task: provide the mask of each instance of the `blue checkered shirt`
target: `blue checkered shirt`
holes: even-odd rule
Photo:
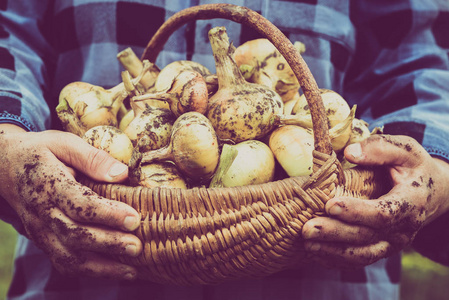
[[[449,39],[449,2],[445,0],[370,0],[336,1],[328,0],[276,1],[235,0],[228,2],[249,7],[266,17],[285,33],[290,40],[304,42],[307,48],[304,57],[320,87],[338,91],[351,105],[358,104],[358,117],[367,121],[373,126],[384,126],[386,133],[410,135],[420,142],[430,154],[449,160],[449,63],[448,59]],[[120,81],[121,68],[115,54],[129,46],[139,55],[158,27],[174,13],[186,7],[216,1],[188,0],[182,1],[144,0],[0,0],[0,122],[14,123],[32,132],[61,127],[54,113],[60,89],[66,84],[75,81],[83,81],[106,87],[112,87]],[[358,270],[350,271],[330,270],[314,264],[282,272],[261,280],[243,280],[212,286],[179,287],[139,281],[129,282],[87,278],[68,278],[58,273],[51,265],[49,259],[24,236],[20,235],[17,247],[13,280],[9,292],[9,299],[208,299],[335,299],[399,299],[400,259],[397,255]],[[207,34],[208,30],[215,26],[226,26],[231,40],[237,45],[261,36],[249,28],[225,20],[216,19],[198,21],[183,27],[172,35],[156,62],[161,67],[175,60],[190,59],[202,63],[211,70],[215,69]],[[415,241],[415,248],[435,260],[449,265],[449,236],[445,230],[449,227],[449,216],[443,216],[423,229]],[[0,218],[13,224],[20,234],[25,232],[16,215],[4,200],[0,198]]]

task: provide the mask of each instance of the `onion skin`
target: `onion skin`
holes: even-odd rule
[[[118,160],[126,164],[128,164],[133,152],[133,146],[126,134],[125,134],[116,127],[104,125],[100,125],[90,129],[84,134],[82,138],[88,143],[93,146],[97,148],[105,151]]]
[[[263,142],[256,140],[248,140],[235,145],[224,145],[220,159],[219,167],[211,182],[210,187],[227,187],[242,186],[266,183],[273,180],[275,172],[275,159],[273,154],[269,147]],[[229,148],[231,148],[231,157],[227,160],[227,153]],[[222,168],[226,169],[222,172],[220,172]]]
[[[271,133],[269,140],[269,146],[277,160],[282,167],[290,177],[311,175],[313,169],[313,158],[312,154],[314,149],[314,138],[311,130],[295,125],[286,125],[278,128]]]
[[[150,188],[161,187],[170,188],[174,188],[187,189],[188,187],[186,182],[174,164],[170,162],[154,162],[154,163],[143,165],[141,167],[133,169],[133,170],[129,175],[130,184],[134,186],[142,186]]]
[[[174,123],[176,118],[170,110],[162,108],[155,108],[147,106],[144,111],[138,113],[128,125],[125,129],[124,132],[130,139],[135,147],[137,146],[140,140],[142,140],[140,146],[142,151],[154,150],[165,146],[169,143],[172,129]]]
[[[162,69],[159,74],[156,80],[155,84],[155,88],[154,88],[156,92],[165,92],[169,91],[175,79],[181,72],[186,71],[194,71],[198,73],[204,77],[212,74],[205,66],[204,66],[199,63],[193,61],[183,60],[178,60],[180,61],[175,61],[169,64]]]
[[[140,160],[142,164],[151,163],[155,161],[173,161],[182,174],[186,176],[194,182],[206,182],[212,177],[217,167],[219,160],[219,146],[217,137],[209,120],[203,115],[197,112],[189,112],[180,116],[176,121],[173,126],[170,142],[168,145],[162,148],[142,153],[138,151],[134,151],[131,161],[133,166]]]
[[[291,100],[297,94],[300,87],[298,80],[285,59],[271,42],[265,38],[261,38],[248,41],[236,48],[234,55],[235,60],[240,69],[245,71],[246,74],[245,79],[251,82],[265,85],[278,93],[284,102]],[[301,43],[294,43],[301,54],[305,51],[305,46]]]
[[[149,93],[134,97],[133,96],[132,102],[155,100],[165,101],[168,102],[170,109],[177,118],[184,113],[191,111],[195,111],[204,114],[206,113],[208,105],[208,86],[199,72],[186,70],[181,72],[173,79],[172,84],[167,91],[156,93]]]
[[[282,100],[278,94],[264,85],[249,83],[244,79],[232,57],[233,53],[233,47],[229,42],[225,27],[218,27],[210,30],[209,37],[214,55],[216,66],[219,86],[218,90],[209,100],[209,107],[207,115],[220,139],[232,140],[237,143],[247,140],[262,138],[274,128],[272,121],[272,115],[283,113],[283,104]]]
[[[325,109],[326,115],[328,119],[329,129],[346,119],[350,112],[350,107],[344,98],[334,91],[326,89],[320,89],[320,93],[322,98]],[[304,121],[303,127],[312,128],[312,123],[310,110],[306,99],[304,95],[301,95],[300,98],[293,108],[292,114],[300,116]]]

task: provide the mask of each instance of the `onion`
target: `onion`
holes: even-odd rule
[[[300,86],[295,75],[285,59],[271,42],[267,38],[262,38],[249,41],[236,48],[234,55],[234,59],[242,72],[246,80],[255,83],[263,84],[275,91],[279,94],[284,102],[291,100],[298,92]],[[305,51],[305,45],[299,42],[295,42],[295,46],[301,54]]]
[[[82,137],[86,142],[98,149],[104,150],[105,151],[118,160],[128,165],[130,159],[133,152],[133,146],[129,138],[122,131],[115,127],[111,126],[104,125],[100,125],[92,128],[85,132],[85,133]]]
[[[124,131],[131,121],[134,119],[135,115],[133,110],[132,109],[128,111],[120,120],[118,128],[123,131]]]
[[[172,84],[168,90],[163,92],[143,94],[132,98],[134,102],[140,101],[157,100],[168,101],[170,109],[177,118],[182,114],[189,111],[194,111],[205,114],[207,110],[208,100],[208,89],[205,81],[201,74],[195,71],[187,71],[189,70],[180,72],[173,80]]]
[[[250,140],[234,145],[224,144],[220,158],[220,162],[217,170],[211,182],[210,187],[225,187],[242,186],[265,183],[273,180],[275,171],[275,159],[273,154],[269,147],[261,141],[255,140]]]
[[[331,128],[337,124],[345,120],[350,113],[350,108],[348,104],[344,98],[340,95],[334,91],[326,89],[320,89],[321,96],[328,120],[329,124],[329,128]],[[312,122],[310,110],[306,99],[303,93],[298,101],[294,107],[292,111],[292,115],[298,115],[298,120],[300,117],[303,121],[302,127],[312,128]]]
[[[202,76],[206,76],[211,75],[211,72],[204,66],[199,63],[193,61],[183,60],[178,60],[180,61],[175,61],[169,64],[162,69],[157,78],[155,84],[155,92],[165,92],[171,89],[174,80],[181,72],[186,71],[194,71],[198,73]]]
[[[314,138],[312,130],[294,125],[285,125],[274,130],[271,134],[269,140],[269,146],[278,162],[290,177],[309,175],[313,172],[313,162]]]
[[[247,140],[261,138],[267,134],[273,129],[272,116],[283,112],[283,102],[278,94],[264,85],[249,83],[244,79],[232,56],[234,48],[230,45],[225,27],[218,27],[209,30],[209,37],[214,55],[219,85],[218,91],[209,99],[209,107],[207,115],[211,122],[219,138],[232,140],[237,143]]]
[[[89,129],[99,125],[108,125],[116,127],[118,124],[117,115],[122,106],[124,100],[130,93],[123,82],[110,89],[105,88],[87,83],[75,82],[67,85],[61,90],[59,98],[59,104],[56,109],[58,116],[61,120],[63,125],[70,125],[64,130],[70,131],[76,134],[81,135]],[[133,84],[137,84],[150,66],[148,61],[145,61],[143,70],[140,76],[133,80]],[[79,119],[79,122],[72,122],[74,118]],[[78,129],[72,127],[80,125]]]
[[[209,120],[203,115],[197,112],[187,112],[179,117],[173,125],[170,141],[168,145],[160,149],[144,152],[134,151],[130,164],[130,168],[135,168],[139,163],[144,164],[151,163],[157,161],[173,161],[181,172],[195,182],[204,182],[210,179],[214,173],[219,161],[219,147],[217,137]]]
[[[134,118],[123,131],[130,139],[135,147],[137,146],[142,147],[141,151],[155,150],[165,146],[169,143],[172,129],[174,123],[176,118],[170,110],[162,108],[155,108],[148,106],[140,107],[134,106],[133,115],[134,113]]]
[[[300,95],[301,94],[297,93],[293,96],[293,98],[284,103],[284,109],[283,114],[286,115],[291,115],[293,110],[293,108],[299,100],[300,99]]]
[[[141,167],[133,169],[129,176],[130,184],[136,186],[138,185],[150,188],[161,187],[172,188],[176,188],[187,189],[187,184],[179,172],[174,164],[170,162],[157,162],[149,164],[143,165]]]

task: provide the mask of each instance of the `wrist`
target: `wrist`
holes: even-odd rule
[[[0,123],[0,134],[7,133],[18,133],[25,132],[27,131],[23,128],[17,125],[9,123]]]

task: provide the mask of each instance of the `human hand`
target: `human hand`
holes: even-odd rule
[[[424,226],[448,210],[449,206],[448,196],[449,164],[444,161],[431,157],[414,139],[404,136],[374,135],[362,143],[348,146],[345,150],[345,156],[350,162],[362,165],[373,166],[385,166],[391,178],[392,186],[391,190],[377,199],[369,200],[364,200],[348,197],[336,197],[328,201],[325,206],[328,216],[314,218],[304,224],[302,232],[305,239],[305,247],[319,262],[330,267],[345,268],[352,268],[368,265],[399,251],[411,243],[417,232]]]
[[[136,229],[140,223],[139,214],[131,207],[123,203],[102,198],[76,181],[74,176],[78,169],[96,180],[110,182],[121,182],[127,178],[127,166],[110,157],[107,153],[90,146],[79,137],[70,133],[55,131],[47,131],[36,133],[26,132],[19,127],[9,124],[0,124],[0,144],[3,154],[0,158],[0,195],[4,197],[19,216],[30,239],[47,254],[57,270],[66,275],[82,275],[122,279],[133,279],[136,275],[136,269],[108,257],[109,254],[135,256],[142,251],[141,241],[129,232]]]

